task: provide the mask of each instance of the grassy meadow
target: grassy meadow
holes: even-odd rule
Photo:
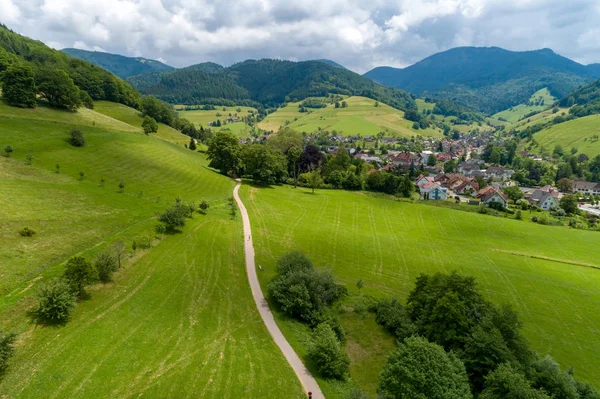
[[[483,294],[492,302],[512,304],[524,325],[524,333],[535,350],[542,354],[550,354],[565,368],[573,366],[578,377],[598,385],[600,342],[596,339],[600,331],[600,266],[597,255],[598,233],[543,226],[526,221],[518,221],[440,207],[389,200],[364,193],[319,190],[312,196],[308,190],[285,187],[259,189],[245,186],[241,193],[250,213],[258,263],[265,269],[258,275],[264,288],[274,275],[275,261],[284,253],[294,250],[305,252],[318,267],[330,268],[338,280],[346,285],[351,292],[358,293],[355,284],[361,278],[364,282],[363,294],[378,297],[396,296],[404,302],[419,273],[450,272],[454,270],[476,277]],[[376,325],[371,314],[363,316],[341,312],[341,320],[348,333],[346,349],[353,361],[351,372],[353,381],[371,393],[375,393],[377,376],[394,341]],[[300,353],[305,353],[306,332],[302,326],[278,314],[280,325]],[[339,397],[339,384],[322,382],[327,397]]]
[[[302,114],[298,110],[299,103],[291,103],[266,117],[258,126],[263,129],[276,131],[288,121],[291,128],[301,132],[313,133],[320,129],[330,131],[335,130],[339,133],[346,136],[357,135],[362,136],[375,135],[380,132],[385,132],[387,136],[398,136],[409,137],[419,134],[425,136],[442,136],[441,130],[431,128],[423,130],[416,130],[412,129],[413,122],[404,119],[404,112],[382,103],[375,107],[375,100],[358,96],[354,96],[343,99],[349,104],[347,108],[337,108],[332,104],[328,104],[326,108],[318,109],[306,109],[310,111]]]
[[[539,145],[537,148],[545,147],[547,151],[551,152],[558,143],[566,150],[573,148],[577,148],[579,153],[585,154],[591,158],[600,154],[600,140],[591,136],[600,136],[600,115],[591,115],[555,125],[554,125],[535,134],[534,136]]]
[[[214,122],[218,119],[220,119],[222,123],[225,123],[230,114],[234,117],[242,117],[247,116],[249,111],[257,111],[254,108],[241,106],[237,107],[222,107],[218,106],[216,110],[190,110],[188,111],[181,109],[177,111],[180,116],[189,120],[199,128],[200,126],[209,127],[209,122]],[[240,137],[247,137],[250,135],[251,129],[245,122],[235,122],[233,123],[223,124],[220,129],[212,126],[211,129],[225,130],[229,129],[235,134]],[[240,108],[240,112],[236,111]]]
[[[542,88],[532,95],[529,101],[535,101],[541,99],[544,101],[544,105],[537,105],[521,104],[495,114],[493,118],[499,119],[501,118],[508,122],[515,123],[522,119],[526,114],[533,112],[540,112],[551,106],[557,99],[549,92],[547,88]]]
[[[0,328],[19,333],[16,352],[4,377],[0,381],[0,398],[68,398],[262,397],[266,398],[301,397],[301,385],[268,334],[253,303],[245,272],[240,219],[231,220],[226,203],[235,183],[207,169],[205,156],[174,143],[187,138],[175,131],[169,133],[171,138],[144,135],[134,122],[135,111],[102,102],[95,111],[62,112],[43,107],[30,110],[11,108],[0,103],[0,147],[10,144],[15,149],[10,158],[0,157]],[[110,284],[97,284],[89,289],[90,298],[80,302],[69,322],[63,326],[34,325],[27,313],[36,307],[34,296],[39,284],[62,273],[66,259],[77,254],[91,258],[120,239],[128,246],[125,264]],[[211,205],[208,216],[196,215],[180,233],[155,238],[156,214],[163,211],[178,196],[187,201],[208,200]],[[72,147],[67,141],[69,128],[81,128],[87,141],[84,148]],[[38,233],[33,237],[20,237],[18,231],[26,225]],[[131,250],[132,241],[153,243],[150,249]],[[125,182],[124,192],[119,192],[118,181]],[[29,153],[33,158],[31,166],[24,161]]]

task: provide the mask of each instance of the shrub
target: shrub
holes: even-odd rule
[[[401,303],[395,298],[388,300],[383,300],[378,303],[375,309],[376,318],[376,322],[385,327],[400,340],[402,340],[414,334],[416,331],[415,327],[408,317]]]
[[[349,358],[344,352],[342,347],[337,338],[335,333],[329,324],[323,323],[317,326],[313,332],[312,337],[312,342],[308,351],[308,357],[315,363],[320,374],[327,378],[345,379],[349,368]]]
[[[56,279],[46,284],[41,286],[37,294],[38,306],[36,313],[39,319],[50,322],[62,322],[66,321],[76,305],[76,296],[67,281],[63,279]]]
[[[84,258],[79,256],[77,256],[68,260],[64,273],[64,277],[71,286],[74,291],[80,295],[84,294],[85,287],[90,285],[98,280],[98,272],[93,264],[92,264]]]
[[[171,232],[176,231],[177,228],[184,227],[186,222],[186,218],[189,212],[189,208],[185,205],[182,202],[178,201],[170,207],[165,210],[165,212],[159,216],[158,220],[163,223],[164,223],[166,231]]]
[[[20,236],[27,237],[31,237],[37,233],[33,230],[27,227],[24,227],[23,229],[19,231]]]
[[[206,215],[208,210],[210,206],[208,202],[204,200],[200,203],[199,208],[199,212],[202,214]]]
[[[69,141],[70,144],[76,147],[81,147],[85,146],[85,140],[83,134],[80,130],[76,129],[72,129],[70,132],[70,136]]]
[[[6,157],[10,157],[10,156],[13,151],[13,150],[12,146],[8,145],[4,148],[4,150]]]
[[[522,212],[519,208],[519,210],[517,210],[515,214],[515,218],[518,220],[522,220]]]
[[[112,280],[112,274],[117,270],[118,266],[117,260],[113,254],[109,252],[105,252],[98,255],[95,261],[94,265],[98,273],[99,279],[104,282],[108,282]]]
[[[143,129],[146,134],[155,133],[158,131],[158,125],[156,121],[153,117],[146,115],[143,120],[142,125]]]
[[[14,343],[16,339],[16,335],[13,333],[5,333],[0,330],[0,375],[7,369],[9,359],[11,358],[14,353]]]

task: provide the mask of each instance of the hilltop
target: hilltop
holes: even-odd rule
[[[459,47],[435,54],[407,68],[378,67],[363,75],[381,84],[399,88],[421,96],[441,97],[451,99],[462,105],[488,113],[496,113],[524,103],[537,91],[546,87],[553,97],[562,98],[576,88],[600,76],[600,72],[596,65],[586,66],[559,55],[549,49],[519,52],[505,50],[497,47]]]
[[[72,57],[86,61],[99,66],[123,79],[128,77],[148,72],[155,72],[168,71],[174,68],[159,61],[140,57],[128,57],[120,55],[103,52],[82,50],[73,48],[66,48],[61,51]]]

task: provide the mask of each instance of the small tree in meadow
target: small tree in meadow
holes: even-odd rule
[[[318,371],[325,377],[343,380],[345,379],[349,369],[349,359],[338,339],[335,333],[329,324],[325,323],[320,323],[314,330],[312,336],[312,341],[308,353],[308,357],[316,363]]]
[[[199,212],[202,214],[206,215],[208,210],[210,206],[208,202],[204,200],[200,203],[199,208]]]
[[[13,333],[6,333],[0,330],[0,376],[7,368],[9,359],[11,358],[14,353],[14,343],[16,339],[16,335]]]
[[[117,262],[117,268],[121,269],[122,265],[122,259],[125,254],[126,247],[123,241],[119,240],[114,242],[113,241],[112,248],[113,256],[114,256]]]
[[[31,154],[27,154],[26,157],[26,164],[28,165],[32,165],[33,157]]]
[[[180,201],[178,201],[168,208],[159,216],[158,220],[165,225],[166,231],[170,232],[174,232],[179,228],[184,227],[186,222],[186,218],[189,212],[189,208],[184,204]]]
[[[55,171],[58,175],[60,172],[60,166],[61,165],[57,164],[55,166]]]
[[[76,296],[67,281],[63,279],[55,279],[50,282],[41,286],[37,294],[38,306],[36,310],[36,315],[40,320],[48,322],[62,322],[66,321],[76,305]]]
[[[117,270],[118,266],[117,260],[115,256],[110,252],[103,252],[97,256],[94,264],[97,271],[99,279],[103,282],[110,282],[112,279],[112,274]]]
[[[147,115],[147,116],[144,117],[142,124],[143,129],[146,134],[155,133],[158,131],[158,125],[156,121],[153,117]]]
[[[361,291],[364,286],[364,283],[362,279],[359,279],[356,284],[357,289],[358,287],[359,292]]]
[[[11,153],[14,151],[11,145],[7,145],[4,149],[4,150],[6,157],[10,157]]]
[[[123,180],[120,180],[118,185],[119,191],[120,193],[124,192],[125,184]]]
[[[69,140],[70,144],[76,147],[81,147],[85,146],[85,140],[83,134],[80,130],[76,129],[72,129],[70,132],[70,136]]]
[[[98,280],[98,272],[93,264],[82,257],[77,256],[72,258],[68,261],[65,269],[64,276],[67,281],[75,292],[82,296],[85,292],[85,287],[90,285]]]
[[[195,151],[197,148],[196,143],[194,138],[190,138],[190,142],[188,148],[193,151]]]

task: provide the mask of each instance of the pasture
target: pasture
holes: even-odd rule
[[[535,134],[534,137],[539,145],[536,149],[543,147],[547,150],[551,152],[556,145],[561,145],[564,149],[568,151],[575,147],[578,151],[578,154],[585,154],[591,158],[600,154],[600,115],[591,115],[585,117],[554,125]]]
[[[297,112],[299,103],[291,103],[266,117],[258,126],[266,130],[277,130],[288,121],[291,128],[301,132],[314,133],[320,130],[335,131],[339,134],[350,136],[354,135],[363,136],[375,135],[382,131],[388,136],[395,136],[408,137],[417,135],[430,136],[442,136],[441,130],[430,128],[423,130],[416,130],[412,129],[413,122],[404,119],[404,112],[382,103],[375,107],[375,100],[364,97],[354,96],[343,99],[349,104],[347,108],[337,108],[332,104],[328,104],[326,108],[316,109],[307,108],[308,112],[304,113]]]
[[[379,198],[368,193],[318,190],[316,195],[311,195],[309,190],[284,187],[259,189],[245,186],[241,192],[250,214],[258,264],[265,270],[258,275],[264,288],[274,275],[275,261],[284,253],[294,250],[305,252],[317,266],[332,269],[336,278],[352,292],[357,293],[355,285],[360,278],[364,281],[363,294],[381,297],[397,296],[404,302],[419,273],[450,272],[454,270],[476,277],[483,294],[492,302],[509,304],[514,307],[524,325],[524,333],[536,351],[553,356],[564,368],[574,366],[576,375],[599,386],[600,342],[596,339],[600,329],[600,263],[597,256],[598,233],[543,226],[532,223],[425,205]],[[353,380],[372,393],[375,389],[374,380],[383,364],[389,343],[372,337],[386,336],[374,322],[371,314],[364,319],[352,314],[342,314],[341,320],[348,333],[347,350],[353,360],[351,371]],[[303,330],[294,323],[279,315],[280,324],[299,352],[303,353]],[[323,383],[324,390],[336,398],[338,389],[335,384]]]
[[[529,101],[534,103],[538,102],[539,105],[520,104],[509,109],[500,112],[493,115],[493,118],[500,119],[500,118],[511,123],[515,123],[521,120],[526,115],[532,112],[540,112],[552,106],[552,105],[557,99],[549,92],[547,88],[542,88],[532,95]],[[539,104],[539,100],[543,100],[543,103]]]
[[[209,127],[214,130],[223,130],[228,129],[240,137],[249,137],[251,129],[245,122],[237,122],[227,123],[226,120],[231,117],[236,117],[241,118],[249,115],[249,111],[256,111],[256,109],[249,107],[238,106],[234,107],[225,107],[217,106],[215,110],[178,110],[178,114],[182,117],[188,119],[198,127],[203,126],[204,128],[208,128],[210,122],[215,122],[219,119],[222,123],[221,128],[215,127]]]
[[[16,353],[0,384],[0,398],[215,397],[302,397],[300,384],[269,336],[255,308],[245,274],[240,221],[230,219],[226,204],[234,182],[207,169],[205,156],[159,137],[144,135],[138,127],[89,109],[71,113],[40,107],[33,110],[10,108],[0,103],[0,146],[11,145],[15,150],[10,158],[0,157],[1,192],[0,199],[0,328],[19,333]],[[35,325],[26,313],[36,307],[34,296],[39,284],[62,273],[66,259],[77,254],[91,259],[118,239],[126,243],[127,252],[125,264],[110,284],[97,284],[89,289],[91,298],[81,301],[66,326]],[[188,202],[210,201],[209,215],[195,215],[181,233],[155,238],[156,214],[163,211],[177,196]],[[87,142],[84,148],[73,147],[66,141],[68,130],[74,127],[81,129]],[[132,121],[133,110],[101,104],[100,109]],[[152,248],[132,250],[132,240],[152,242]],[[26,225],[38,233],[33,237],[20,237],[18,231]],[[126,186],[121,193],[117,186],[121,179]],[[29,153],[33,158],[31,166],[24,160]]]

